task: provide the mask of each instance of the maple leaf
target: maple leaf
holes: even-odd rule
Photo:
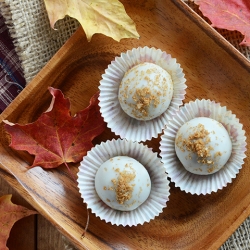
[[[199,5],[199,8],[205,17],[206,16],[212,22],[211,25],[218,28],[230,30],[232,31],[237,30],[245,36],[243,40],[240,45],[250,46],[250,1],[246,0],[194,0],[195,4]]]
[[[94,33],[101,33],[105,35],[113,38],[114,40],[119,41],[123,38],[139,38],[139,35],[136,30],[135,25],[132,19],[128,16],[122,3],[117,0],[60,0],[45,0],[45,4],[48,14],[50,20],[50,24],[53,29],[56,21],[63,18],[68,15],[78,20],[82,26],[86,34],[87,40],[90,41]]]
[[[76,163],[81,161],[83,157],[93,146],[92,141],[95,137],[103,132],[106,126],[100,113],[98,103],[99,91],[91,98],[89,106],[85,109],[76,113],[75,116],[71,116],[70,111],[70,102],[68,98],[65,98],[63,94],[60,90],[50,87],[49,90],[53,97],[50,106],[47,111],[43,113],[35,122],[24,125],[11,123],[5,119],[5,129],[11,136],[11,141],[10,145],[13,149],[20,150],[24,150],[35,156],[34,162],[30,168],[37,166],[40,166],[44,168],[54,168],[64,163],[69,170],[67,163],[72,162]]]
[[[0,197],[0,250],[7,250],[8,248],[6,245],[11,230],[15,222],[21,219],[30,215],[37,214],[37,212],[32,210],[30,210],[22,206],[13,204],[11,200],[12,195],[7,195]]]

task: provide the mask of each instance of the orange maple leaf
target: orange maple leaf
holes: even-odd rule
[[[218,28],[230,30],[232,31],[237,30],[245,36],[243,40],[240,45],[250,46],[250,2],[247,0],[193,0],[199,7],[204,16],[208,17],[212,23],[211,25]]]
[[[8,248],[6,245],[11,230],[15,222],[21,219],[30,215],[37,214],[37,212],[32,210],[30,210],[22,206],[13,204],[11,200],[12,195],[7,195],[0,197],[0,250],[8,250]]]
[[[95,137],[103,132],[106,126],[100,113],[98,103],[98,97],[99,93],[97,93],[91,98],[89,107],[75,114],[75,116],[71,116],[70,111],[70,102],[68,98],[64,98],[64,96],[60,90],[50,87],[49,90],[53,97],[49,109],[40,116],[35,122],[24,125],[16,124],[5,121],[5,129],[11,136],[11,147],[17,150],[24,150],[35,156],[34,162],[30,167],[40,166],[44,168],[54,168],[64,163],[69,170],[67,163],[72,162],[76,163],[81,161],[83,157],[93,146],[92,141]]]

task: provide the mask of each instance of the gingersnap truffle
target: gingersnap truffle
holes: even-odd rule
[[[119,89],[119,94],[118,96],[121,106],[125,113],[134,118],[140,120],[150,120],[155,118],[159,116],[166,111],[170,104],[171,100],[173,96],[173,84],[171,76],[168,72],[161,67],[153,63],[146,62],[137,65],[132,68],[126,72],[121,82]]]
[[[172,119],[183,103],[185,96],[187,87],[185,83],[186,79],[180,64],[169,54],[162,50],[145,46],[131,49],[114,58],[108,66],[100,81],[99,91],[100,90],[99,100],[100,112],[109,129],[121,138],[139,142],[149,140],[153,138],[157,138],[162,131],[166,123]]]
[[[231,156],[232,148],[232,143],[228,133],[224,126],[219,122],[213,119],[205,117],[199,117],[191,120],[182,125],[178,131],[175,140],[175,147],[176,153],[183,166],[187,169],[186,170],[192,173],[202,175],[207,175],[212,174],[220,170],[226,163]]]
[[[130,211],[135,209],[143,203],[148,197],[150,193],[151,187],[151,182],[150,177],[147,171],[143,165],[139,162],[131,157],[125,156],[117,156],[111,158],[102,164],[98,170],[95,177],[95,187],[98,194],[102,201],[112,208],[117,210],[126,211]]]
[[[181,107],[174,118],[167,123],[160,141],[160,156],[171,181],[182,190],[188,193],[199,195],[203,195],[210,194],[226,187],[238,174],[244,163],[246,147],[246,138],[244,129],[238,118],[226,106],[222,106],[214,101],[202,99],[202,100],[197,99],[188,103]]]
[[[144,144],[127,140],[117,139],[113,139],[94,146],[87,154],[80,163],[77,182],[80,194],[89,209],[97,216],[104,221],[113,225],[134,226],[141,225],[152,220],[161,213],[166,206],[169,199],[170,189],[168,177],[163,164],[157,154]]]

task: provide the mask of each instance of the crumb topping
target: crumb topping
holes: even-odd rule
[[[115,168],[114,171],[118,173],[118,178],[115,178],[111,180],[113,186],[108,187],[104,186],[103,189],[106,190],[115,191],[116,195],[116,199],[118,203],[122,205],[123,204],[127,201],[131,199],[135,184],[130,183],[135,179],[136,175],[134,170],[130,164],[126,164],[125,167],[128,169],[125,169],[122,171],[121,172],[119,168]],[[132,171],[132,172],[130,171],[131,169]]]
[[[137,89],[132,97],[135,103],[130,104],[134,111],[133,114],[136,115],[138,110],[143,117],[148,117],[148,114],[150,105],[151,105],[155,108],[159,105],[160,101],[160,99],[159,97],[160,93],[158,93],[159,95],[155,95],[154,91],[152,91],[149,87],[145,87],[141,89]]]
[[[186,150],[197,155],[197,162],[203,164],[209,165],[208,172],[213,172],[216,167],[215,162],[212,157],[211,155],[211,151],[214,148],[210,146],[211,139],[210,138],[210,134],[205,128],[203,124],[199,124],[196,126],[191,128],[192,132],[187,139],[182,137],[184,136],[181,134],[177,137],[176,141],[176,145],[180,148],[181,151],[185,152]],[[219,151],[215,153],[215,157],[217,157],[222,155],[223,154]],[[191,153],[187,158],[191,159]]]
[[[136,177],[135,173],[132,173],[125,170],[121,171],[123,172],[119,172],[119,175],[118,180],[114,179],[112,181],[114,185],[116,194],[116,198],[119,204],[124,204],[125,201],[130,200],[131,196],[132,198],[132,193],[134,188],[134,184],[129,183]]]

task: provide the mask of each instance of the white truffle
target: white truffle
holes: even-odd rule
[[[126,72],[120,84],[118,97],[121,107],[129,116],[134,118],[138,120],[150,120],[155,118],[159,116],[168,109],[170,103],[173,96],[173,84],[171,76],[168,72],[159,66],[153,63],[146,62],[137,65],[132,68]]]
[[[116,156],[103,163],[98,170],[95,177],[95,188],[98,195],[102,201],[112,208],[117,210],[126,211],[130,211],[135,209],[143,203],[148,197],[150,193],[151,187],[151,182],[150,177],[147,171],[143,165],[136,160],[130,157],[126,156]]]
[[[177,133],[175,141],[175,149],[177,156],[186,170],[192,173],[202,175],[207,175],[212,174],[220,170],[226,163],[229,159],[232,151],[232,143],[229,135],[227,131],[223,125],[217,121],[210,118],[204,117],[198,117],[200,118],[195,118],[187,122],[181,126]]]

